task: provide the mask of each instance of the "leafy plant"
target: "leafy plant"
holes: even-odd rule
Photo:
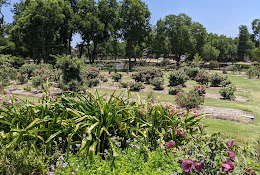
[[[235,99],[235,94],[234,94],[236,90],[236,86],[234,84],[230,84],[225,87],[222,87],[220,91],[219,92],[221,96],[225,99],[231,99],[231,100]]]
[[[128,88],[129,84],[128,82],[120,81],[120,84],[122,88]]]
[[[112,79],[116,82],[120,82],[118,81],[122,78],[122,74],[116,73],[112,75]]]
[[[156,90],[163,90],[164,89],[163,84],[164,86],[164,79],[162,78],[156,77],[158,78],[154,78],[151,83],[153,83],[151,84],[156,87],[153,88]]]
[[[169,94],[171,95],[175,95],[180,92],[181,93],[183,93],[184,92],[181,87],[182,86],[176,86],[172,89],[171,87],[169,90]]]
[[[142,70],[137,72],[137,73],[132,75],[132,77],[135,81],[140,82],[144,82],[148,84],[150,84],[153,79],[157,77],[161,77],[161,78],[163,77],[163,73],[161,69],[157,68],[149,68]]]
[[[210,76],[210,81],[211,85],[209,85],[213,87],[217,87],[221,86],[221,83],[226,80],[227,80],[227,76],[225,76],[225,77],[220,74],[216,73]]]
[[[176,102],[178,105],[187,109],[191,109],[203,104],[204,102],[204,98],[199,95],[199,94],[194,91],[190,91],[187,93],[181,93],[177,94]]]
[[[198,73],[195,78],[195,81],[202,85],[208,85],[209,79],[210,81],[210,76],[208,74],[204,73]]]
[[[144,84],[141,82],[131,82],[133,81],[129,82],[129,90],[132,91],[140,91],[140,90],[145,88]]]
[[[206,89],[205,85],[197,85],[199,86],[194,86],[194,89],[193,90],[201,96],[205,94],[206,94]]]
[[[183,86],[188,79],[188,77],[184,71],[182,70],[176,71],[178,70],[175,70],[171,72],[169,76],[169,86],[172,86],[170,87],[174,86],[181,85]]]
[[[21,74],[27,74],[29,79],[30,77],[31,79],[33,71],[37,68],[37,65],[35,64],[25,64],[21,66],[20,70],[19,70]]]

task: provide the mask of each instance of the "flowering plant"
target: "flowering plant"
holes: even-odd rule
[[[197,107],[198,105],[202,105],[204,101],[204,98],[199,95],[200,94],[194,91],[190,91],[187,93],[177,93],[176,103],[180,106],[183,107],[187,109],[191,109]]]
[[[208,74],[204,73],[198,73],[195,78],[195,82],[196,80],[199,84],[204,85],[208,85],[209,79],[210,81],[210,76]]]

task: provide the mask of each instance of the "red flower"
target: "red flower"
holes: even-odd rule
[[[181,116],[182,114],[182,112],[179,112],[178,115]]]
[[[175,146],[175,142],[174,141],[170,141],[166,143],[166,148],[168,149]]]
[[[15,101],[18,101],[18,98],[15,98]]]
[[[190,99],[189,95],[187,98],[188,99]]]
[[[232,150],[228,150],[228,154],[230,158],[234,160],[236,156],[236,153]]]
[[[227,159],[225,162],[225,163],[222,164],[222,171],[226,172],[227,175],[229,172],[233,172],[234,168],[234,166],[231,160]]]
[[[177,96],[181,95],[181,92],[179,92],[178,91]]]
[[[194,113],[194,116],[197,117],[198,115],[198,113]]]
[[[183,160],[182,163],[182,165],[181,165],[185,173],[186,172],[192,173],[192,170],[194,166],[194,162],[191,160]]]

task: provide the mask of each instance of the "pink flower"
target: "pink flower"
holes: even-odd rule
[[[187,99],[191,98],[189,97],[188,95]]]
[[[231,160],[227,159],[225,162],[225,163],[222,164],[222,171],[226,172],[227,175],[229,172],[233,172],[234,168],[234,166]]]
[[[18,98],[15,98],[15,101],[18,101]]]
[[[234,145],[234,141],[230,141],[232,142],[228,142],[225,144],[229,147],[235,146]]]
[[[44,78],[44,81],[47,81],[47,78]]]
[[[195,166],[195,167],[199,173],[203,170],[202,169],[206,168],[205,167],[204,163],[200,162],[198,162]]]
[[[10,106],[12,105],[12,101],[10,99],[8,102],[9,107]]]
[[[194,113],[194,117],[197,117],[198,115],[198,113]]]
[[[181,95],[181,92],[179,92],[178,91],[177,96]]]
[[[166,148],[168,149],[175,146],[175,142],[174,141],[170,141],[166,143]]]
[[[167,132],[172,132],[172,131],[171,127],[170,130],[169,128]]]
[[[169,128],[171,128],[171,126],[166,126]]]
[[[227,150],[228,152],[229,157],[234,160],[236,156],[236,153],[232,150]]]
[[[197,113],[197,112],[196,108],[194,108],[192,109],[193,113]]]
[[[11,97],[11,94],[7,94],[7,97]]]
[[[179,112],[178,115],[181,116],[182,114],[182,112]]]
[[[1,96],[0,98],[0,102],[2,100]]]
[[[185,173],[186,172],[192,173],[192,170],[194,166],[194,162],[191,160],[183,160],[182,163],[182,165],[181,165]]]
[[[53,84],[56,89],[58,85],[58,84],[59,83],[55,83]]]

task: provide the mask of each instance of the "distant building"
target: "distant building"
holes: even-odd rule
[[[80,57],[80,52],[79,48],[76,47],[75,49],[74,47],[72,51],[73,57]]]

